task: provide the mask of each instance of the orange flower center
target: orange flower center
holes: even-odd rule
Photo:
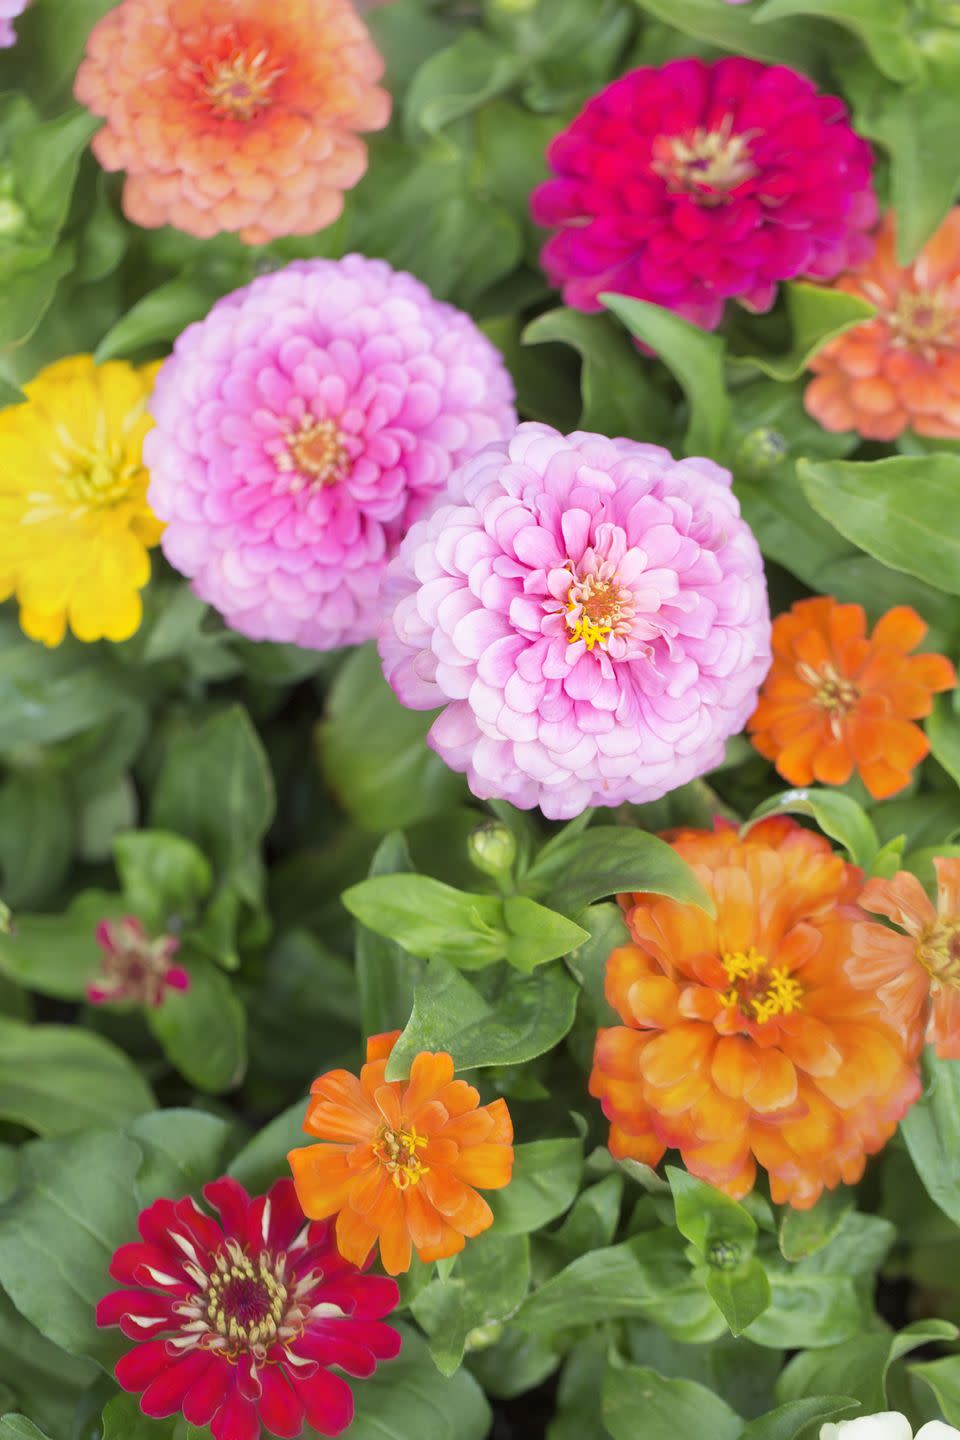
[[[428,1145],[428,1138],[417,1134],[415,1127],[404,1127],[397,1131],[387,1127],[382,1128],[373,1147],[373,1153],[391,1176],[394,1186],[401,1190],[416,1186],[425,1175],[430,1173],[429,1167],[425,1166],[417,1152]]]
[[[654,140],[652,169],[664,178],[672,191],[687,194],[702,204],[710,206],[725,203],[729,197],[729,192],[759,172],[750,155],[751,132],[732,134],[732,117],[727,115],[717,129],[698,128],[687,136],[659,136]]]
[[[951,309],[947,295],[942,288],[931,292],[916,291],[906,288],[898,295],[895,309],[887,313],[887,320],[894,334],[894,344],[923,351],[957,344],[959,338],[955,327],[956,317]]]
[[[802,1008],[804,988],[781,967],[771,967],[765,957],[752,946],[746,951],[725,952],[720,959],[731,986],[720,997],[723,1005],[729,1009],[737,1008],[742,1015],[762,1026],[775,1016],[790,1015]]]
[[[269,68],[269,52],[265,49],[256,50],[251,46],[244,50],[236,50],[228,58],[208,61],[202,68],[205,95],[213,110],[222,117],[248,122],[270,103],[273,86],[283,72],[283,67]]]
[[[850,678],[840,674],[832,664],[826,663],[818,669],[804,662],[796,666],[799,677],[814,690],[813,702],[827,713],[834,738],[841,738],[843,721],[856,707],[861,697],[860,689]]]
[[[935,981],[960,988],[960,917],[952,917],[925,929],[921,934],[917,944],[916,957]]]
[[[332,419],[317,420],[308,415],[302,422],[298,430],[289,436],[285,449],[277,458],[278,467],[285,471],[297,471],[296,477],[290,485],[294,491],[308,486],[312,489],[318,489],[338,483],[347,473],[349,459],[341,430]]]

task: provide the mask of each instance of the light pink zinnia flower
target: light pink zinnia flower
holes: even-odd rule
[[[445,484],[453,468],[515,425],[512,382],[498,352],[464,313],[434,299],[422,283],[378,260],[352,255],[340,260],[297,261],[221,299],[204,320],[186,329],[159,374],[150,408],[157,422],[143,451],[152,476],[148,503],[167,525],[161,545],[170,563],[193,580],[196,594],[219,609],[229,625],[248,636],[323,650],[368,639],[376,632],[378,592],[384,568],[410,523]]]
[[[13,20],[22,14],[29,4],[29,0],[0,0],[0,48],[8,48],[16,44],[17,36],[13,24]]]
[[[389,614],[380,638],[385,674],[402,702],[415,710],[444,706],[428,741],[452,768],[465,772],[476,796],[505,798],[523,809],[538,805],[550,819],[569,818],[588,806],[650,801],[719,764],[726,739],[744,727],[770,660],[770,624],[761,556],[729,487],[731,475],[706,458],[677,461],[659,447],[584,433],[564,437],[546,425],[524,424],[508,442],[492,444],[451,478],[449,499],[413,527],[387,573],[382,599]]]
[[[86,998],[93,1004],[131,1002],[155,1008],[162,1004],[169,988],[186,992],[190,985],[190,977],[186,970],[171,963],[179,948],[179,939],[166,934],[151,940],[138,917],[128,916],[117,920],[102,920],[96,930],[96,940],[102,951],[101,970],[86,988]]]

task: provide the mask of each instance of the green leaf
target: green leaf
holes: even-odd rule
[[[530,1273],[529,1241],[525,1237],[488,1234],[476,1238],[463,1252],[450,1279],[433,1281],[416,1295],[411,1306],[414,1316],[430,1338],[432,1358],[442,1374],[451,1376],[460,1365],[471,1331],[503,1320],[515,1312],[528,1292]]]
[[[853,1196],[844,1187],[826,1192],[812,1209],[805,1211],[785,1208],[779,1230],[779,1245],[784,1258],[792,1262],[800,1261],[822,1249],[836,1237],[853,1205]]]
[[[193,843],[179,835],[159,830],[137,830],[116,836],[113,845],[117,869],[123,890],[132,910],[151,928],[160,931],[167,929],[170,919],[190,920],[195,915],[201,901],[209,894],[213,881],[211,866],[205,856]]]
[[[0,618],[0,753],[22,746],[44,746],[77,736],[110,719],[130,707],[130,690],[121,672],[93,647],[82,647],[67,640],[53,652],[28,640],[10,615]]]
[[[731,354],[729,358],[735,364],[758,369],[775,380],[787,382],[794,380],[806,369],[811,358],[830,340],[868,319],[875,313],[875,307],[861,298],[841,290],[822,287],[806,282],[796,281],[785,284],[786,307],[791,326],[792,343],[788,351],[779,356]]]
[[[413,140],[422,135],[435,135],[448,124],[480,108],[486,102],[510,89],[530,62],[525,56],[512,53],[482,31],[471,29],[466,31],[449,47],[431,56],[418,70],[409,88],[404,108],[406,129]]]
[[[98,1125],[120,1124],[153,1108],[154,1098],[147,1084],[125,1053],[101,1037],[76,1026],[28,1025],[0,1016],[0,1117],[22,1125],[42,1136],[54,1137],[71,1134]]]
[[[960,1225],[960,1173],[956,1161],[960,1148],[960,1065],[953,1061],[939,1060],[928,1046],[923,1057],[925,1092],[908,1111],[901,1124],[902,1133],[919,1176],[930,1197],[956,1224]]]
[[[948,694],[934,696],[932,711],[926,722],[926,732],[930,742],[932,754],[960,786],[960,710],[957,702],[958,690]]]
[[[622,330],[608,316],[587,314],[562,308],[539,315],[522,333],[523,344],[530,345],[557,342],[572,346],[582,357],[581,381],[582,407],[579,419],[580,428],[606,435],[647,441],[662,428],[664,402],[650,381],[649,368]]]
[[[580,918],[591,937],[567,957],[566,964],[582,989],[596,1027],[620,1024],[620,1017],[606,999],[605,988],[607,962],[613,950],[629,942],[629,933],[620,907],[611,901],[591,906],[581,913]]]
[[[141,1411],[136,1395],[120,1394],[111,1399],[103,1411],[101,1440],[173,1440],[177,1418],[157,1419],[148,1417]]]
[[[253,1137],[234,1157],[226,1171],[253,1193],[263,1193],[275,1180],[290,1174],[286,1156],[290,1150],[305,1143],[303,1124],[309,1099],[305,1096],[295,1102],[256,1133]]]
[[[80,1398],[96,1379],[99,1372],[91,1361],[69,1355],[46,1339],[17,1310],[0,1288],[0,1390],[3,1405],[26,1412],[56,1440],[71,1440],[75,1410]],[[13,1417],[8,1415],[0,1419],[0,1440],[28,1440],[24,1432],[12,1428]]]
[[[246,278],[239,273],[237,266],[220,265],[199,270],[188,270],[150,292],[132,305],[110,329],[97,347],[95,358],[98,363],[117,358],[125,358],[163,342],[172,342],[189,325],[204,318],[217,300]]]
[[[0,1285],[24,1316],[49,1339],[73,1355],[89,1356],[109,1368],[126,1343],[113,1332],[98,1329],[94,1315],[95,1304],[112,1285],[107,1268],[117,1247],[136,1237],[135,1181],[142,1154],[136,1143],[116,1133],[96,1133],[68,1140],[39,1142],[24,1147],[19,1190],[0,1212]]]
[[[652,834],[626,827],[594,826],[581,833],[565,831],[546,844],[524,878],[523,887],[550,907],[573,917],[594,901],[619,893],[641,892],[663,894],[683,904],[694,905],[712,915],[712,900],[686,863],[670,845]]]
[[[15,926],[9,934],[0,931],[0,972],[32,990],[61,998],[75,1000],[83,997],[87,984],[98,970],[102,958],[95,939],[96,926],[103,919],[117,919],[129,913],[130,906],[119,895],[90,890],[80,893],[60,915],[17,914]]]
[[[777,1399],[782,1402],[798,1402],[812,1394],[845,1394],[860,1402],[866,1415],[884,1411],[888,1405],[887,1379],[892,1365],[911,1351],[932,1341],[943,1341],[955,1338],[957,1328],[943,1321],[922,1321],[909,1326],[895,1336],[889,1332],[857,1336],[835,1346],[799,1354],[790,1361],[777,1383]]]
[[[415,1055],[424,1050],[444,1050],[452,1055],[457,1071],[494,1066],[523,1064],[555,1046],[573,1025],[578,992],[575,984],[560,965],[543,966],[527,978],[505,966],[478,976],[475,985],[448,963],[433,960],[416,991],[413,1012],[389,1059],[386,1073],[389,1080],[405,1078]]]
[[[705,331],[673,312],[648,302],[610,293],[599,295],[600,301],[617,316],[631,333],[653,349],[672,372],[686,396],[689,407],[689,422],[684,442],[686,454],[710,456],[717,460],[724,455],[731,423],[731,406],[724,375],[725,344],[721,338]]]
[[[815,1273],[771,1257],[765,1259],[765,1270],[770,1289],[770,1303],[764,1311],[747,1329],[747,1335],[754,1343],[776,1349],[789,1348],[814,1350],[840,1345],[863,1326],[863,1309],[852,1278],[839,1274]],[[844,1386],[822,1382],[813,1387],[815,1391],[842,1390]]]
[[[13,910],[48,903],[59,889],[72,860],[75,839],[70,795],[64,779],[51,768],[39,768],[12,772],[0,788],[0,893]]]
[[[48,1440],[47,1436],[27,1416],[16,1414],[5,1414],[0,1417],[0,1440]]]
[[[565,1212],[576,1198],[583,1169],[582,1142],[578,1139],[548,1139],[517,1145],[511,1181],[505,1189],[490,1193],[486,1197],[494,1215],[494,1232],[501,1235],[525,1234],[539,1229]]]
[[[204,1092],[216,1094],[237,1087],[246,1069],[246,1014],[229,978],[221,969],[205,958],[189,950],[178,953],[177,960],[190,974],[190,987],[185,991],[168,990],[163,1003],[146,1014],[150,1028],[170,1061],[191,1083]]]
[[[801,462],[799,469],[805,493],[812,506],[845,537],[890,568],[914,575],[948,594],[960,595],[960,512],[952,502],[960,485],[960,456],[940,453],[923,458],[901,457],[868,462]]]
[[[932,1389],[945,1419],[949,1425],[960,1426],[960,1356],[950,1356],[929,1362],[916,1364],[909,1367],[911,1374],[920,1378]]]
[[[346,890],[341,897],[345,907],[368,928],[397,942],[412,955],[445,960],[461,968],[475,968],[488,965],[506,956],[508,940],[500,898],[460,891],[428,876],[396,873],[372,877]]]
[[[793,1401],[748,1424],[743,1432],[741,1440],[802,1440],[811,1434],[811,1426],[835,1420],[858,1407],[855,1401],[840,1396],[815,1396]]]
[[[198,1109],[164,1109],[145,1114],[133,1122],[127,1132],[143,1150],[143,1162],[137,1174],[136,1189],[138,1206],[146,1207],[159,1197],[176,1199],[189,1194],[198,1194],[204,1183],[223,1175],[236,1128],[231,1121]]]
[[[443,1377],[432,1363],[426,1343],[416,1331],[402,1326],[403,1346],[398,1359],[380,1364],[373,1376],[352,1383],[356,1402],[356,1414],[350,1429],[350,1440],[425,1440],[485,1440],[490,1428],[491,1413],[482,1391],[468,1371],[463,1368],[450,1378]]]
[[[567,954],[589,939],[589,932],[557,912],[521,895],[506,897],[503,902],[503,919],[509,933],[506,949],[506,960],[516,969],[528,973],[538,966]]]
[[[59,284],[72,268],[74,261],[74,247],[69,241],[58,246],[48,258],[17,275],[14,284],[5,287],[4,303],[0,323],[0,349],[14,348],[23,344],[34,334],[53,301]]]
[[[732,1335],[739,1336],[760,1316],[769,1308],[772,1302],[772,1289],[763,1264],[756,1257],[741,1265],[735,1272],[727,1273],[710,1267],[706,1276],[706,1287],[725,1319]]]
[[[754,1251],[757,1234],[757,1223],[740,1204],[712,1186],[673,1166],[666,1166],[666,1173],[674,1201],[678,1229],[691,1242],[704,1258],[722,1267],[750,1257]],[[715,1247],[737,1252],[715,1260],[710,1257]]]
[[[356,650],[344,661],[330,690],[325,716],[318,730],[319,753],[326,780],[347,813],[364,828],[379,833],[401,828],[454,807],[465,794],[464,777],[454,774],[426,744],[426,734],[435,716],[403,708],[384,679],[375,646],[369,645]]]
[[[884,0],[880,6],[873,0],[767,0],[752,16],[754,23],[760,25],[791,17],[821,17],[844,27],[861,41],[877,68],[894,81],[905,82],[919,77],[921,62],[918,46],[911,39],[909,27],[910,17],[906,0]]]
[[[355,956],[362,1025],[365,1035],[376,1034],[403,1027],[410,1015],[416,986],[424,975],[424,964],[395,941],[380,935],[359,922],[356,926]],[[413,867],[405,839],[400,832],[392,832],[385,836],[374,856],[370,872],[371,876],[411,872]]]
[[[172,831],[194,842],[213,862],[219,878],[232,884],[247,902],[255,905],[259,899],[260,847],[275,812],[275,793],[269,762],[258,735],[245,710],[235,705],[172,738],[153,795],[151,818],[155,827]]]
[[[757,807],[742,830],[745,834],[758,821],[769,816],[785,814],[798,814],[812,817],[824,834],[843,845],[853,863],[869,871],[878,852],[879,844],[873,824],[861,807],[849,797],[834,791],[800,788],[778,793]]]
[[[821,59],[816,25],[802,20],[781,20],[763,27],[753,24],[754,6],[746,10],[724,4],[722,8],[713,0],[636,0],[640,7],[658,19],[686,34],[733,52],[775,63],[781,62],[802,70],[816,71]]]
[[[15,178],[16,195],[37,227],[43,231],[56,232],[62,228],[69,207],[80,159],[91,137],[102,122],[85,110],[74,107],[63,115],[30,127],[18,135],[11,146],[10,162]]]
[[[642,1440],[677,1440],[678,1436],[709,1436],[711,1440],[739,1440],[743,1426],[742,1420],[721,1398],[702,1385],[683,1379],[666,1379],[651,1368],[610,1363],[603,1380],[602,1405],[604,1424],[614,1440],[638,1440],[638,1417],[642,1417]]]

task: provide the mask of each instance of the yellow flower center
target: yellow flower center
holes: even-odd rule
[[[741,1014],[761,1026],[776,1016],[792,1014],[802,1008],[804,990],[801,984],[790,976],[784,967],[770,967],[766,958],[752,946],[746,951],[725,952],[720,959],[730,984],[729,988],[720,996],[722,1004],[729,1009],[739,1008]]]
[[[931,976],[934,982],[960,988],[960,917],[951,917],[925,929],[920,935],[916,950],[916,958]]]
[[[428,1145],[428,1138],[417,1133],[415,1128],[402,1128],[397,1132],[385,1126],[379,1133],[377,1140],[373,1147],[373,1153],[389,1173],[396,1188],[404,1190],[419,1183],[423,1176],[430,1173],[429,1167],[425,1166],[417,1152]]]
[[[205,96],[214,111],[223,118],[245,121],[252,119],[270,103],[273,86],[283,72],[283,67],[269,68],[269,52],[263,49],[255,51],[250,47],[245,51],[237,50],[227,59],[208,62],[202,69]]]
[[[956,346],[959,338],[955,327],[957,318],[944,287],[927,292],[904,289],[899,293],[895,308],[887,311],[887,320],[894,334],[894,344],[923,351],[932,351],[941,346]]]
[[[216,1256],[216,1268],[208,1277],[206,1316],[208,1326],[237,1348],[269,1345],[277,1337],[288,1302],[288,1290],[269,1255],[263,1251],[255,1264],[235,1240],[229,1240],[225,1251]]]
[[[101,410],[96,417],[94,444],[85,444],[75,439],[63,423],[55,426],[59,447],[51,456],[53,465],[61,475],[64,492],[70,500],[86,507],[101,508],[117,504],[127,498],[142,469],[139,453],[133,457],[125,443],[109,436],[107,416]]]
[[[813,702],[827,713],[834,738],[841,738],[844,719],[857,707],[862,693],[854,681],[840,674],[833,665],[826,663],[818,669],[804,662],[796,666],[797,675],[814,690]]]
[[[333,419],[318,420],[308,415],[297,430],[287,438],[286,447],[277,458],[278,469],[297,473],[289,486],[294,491],[307,487],[314,490],[335,484],[344,478],[349,467],[349,458],[342,433]]]
[[[634,612],[632,603],[614,579],[601,579],[594,575],[588,575],[582,579],[575,578],[568,593],[566,608],[567,639],[570,644],[582,641],[591,652],[598,643],[605,649],[611,633],[628,633]]]
[[[732,134],[732,117],[727,115],[718,128],[698,128],[686,136],[659,136],[654,140],[652,169],[666,180],[671,190],[689,195],[704,205],[717,205],[728,201],[729,192],[758,173],[750,155],[751,132]]]

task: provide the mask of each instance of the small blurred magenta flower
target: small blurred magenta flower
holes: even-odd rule
[[[16,44],[17,36],[13,24],[14,19],[21,15],[27,7],[29,0],[0,0],[0,48],[8,48]]]
[[[102,920],[96,930],[96,940],[102,951],[101,969],[87,987],[86,998],[93,1004],[130,1002],[156,1008],[163,1003],[168,989],[189,990],[190,979],[186,969],[170,964],[179,947],[179,940],[167,934],[151,940],[140,921],[133,915],[116,920]]]

